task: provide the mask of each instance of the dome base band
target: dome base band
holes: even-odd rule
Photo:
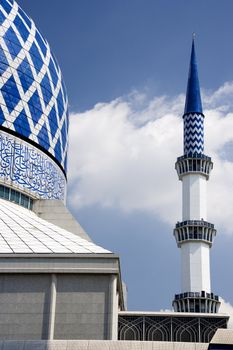
[[[32,140],[16,132],[1,125],[0,126],[0,130],[1,130],[26,142],[30,144],[38,149],[44,153],[54,161],[59,168],[60,168],[64,175],[67,182],[67,176],[64,169],[61,165],[58,160],[42,147],[38,144]]]
[[[43,152],[42,152],[37,148],[24,141],[5,132],[1,131],[0,134],[0,183],[13,189],[21,192],[33,198],[54,199],[65,200],[66,196],[66,180],[64,174],[54,161]]]

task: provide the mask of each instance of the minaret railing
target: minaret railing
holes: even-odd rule
[[[211,157],[209,157],[203,154],[191,154],[189,155],[184,155],[180,157],[177,158],[177,162],[175,164],[175,168],[177,172],[179,179],[180,180],[181,180],[183,176],[189,173],[199,173],[206,177],[208,181],[211,170],[213,169],[213,163],[211,159]]]
[[[203,220],[188,220],[181,222],[177,222],[177,223],[174,230],[174,235],[176,239],[177,244],[178,248],[182,246],[180,245],[186,241],[202,241],[206,243],[211,247],[212,245],[213,240],[216,235],[216,229],[215,229],[213,224],[210,223]]]

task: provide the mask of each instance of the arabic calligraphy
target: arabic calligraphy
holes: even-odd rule
[[[0,135],[0,181],[13,185],[37,197],[47,199],[64,199],[65,196],[66,184],[65,176],[57,165],[48,156],[31,145],[14,137],[1,132]]]

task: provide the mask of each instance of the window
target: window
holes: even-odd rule
[[[7,187],[2,185],[0,185],[0,198],[3,198],[10,201],[18,204],[28,209],[32,210],[33,203],[33,199],[26,195],[25,195],[18,191]]]

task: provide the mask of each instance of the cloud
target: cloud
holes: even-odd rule
[[[233,329],[233,307],[230,303],[225,301],[223,298],[220,298],[221,303],[220,307],[219,312],[222,313],[226,314],[230,316],[228,324],[228,328]]]
[[[182,115],[184,103],[184,95],[172,97],[166,96],[157,96],[149,99],[147,94],[134,91],[127,96],[122,97],[108,103],[99,103],[90,110],[80,113],[71,114],[70,133],[69,175],[70,190],[72,194],[69,199],[71,205],[80,207],[98,204],[104,207],[116,207],[126,211],[144,211],[149,212],[173,226],[176,221],[181,219],[181,184],[178,180],[174,167],[176,157],[182,155],[183,151],[182,146]],[[214,170],[211,175],[208,185],[208,218],[225,232],[233,233],[232,225],[233,199],[231,193],[233,186],[233,109],[232,101],[233,83],[226,83],[215,92],[203,92],[203,102],[205,109],[205,126],[206,154],[211,156],[214,162]]]

